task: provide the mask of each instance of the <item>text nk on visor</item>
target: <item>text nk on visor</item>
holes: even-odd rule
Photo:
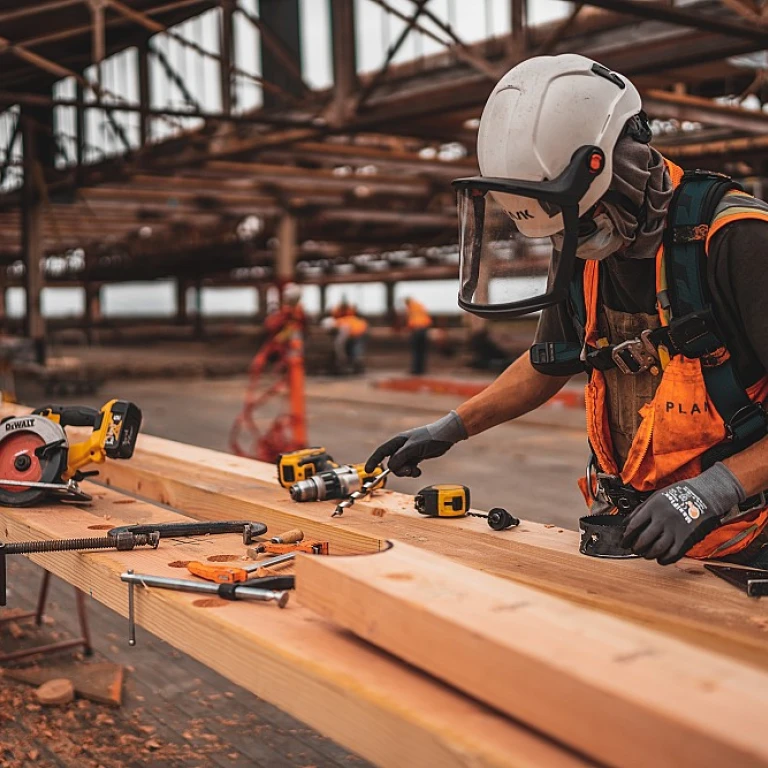
[[[540,310],[565,300],[573,273],[579,232],[579,202],[605,166],[604,154],[598,147],[585,146],[575,152],[568,166],[556,179],[538,182],[477,176],[453,181],[457,194],[459,229],[460,279],[458,303],[463,309],[483,317],[512,318]],[[554,250],[550,237],[563,232],[562,248],[559,254]]]

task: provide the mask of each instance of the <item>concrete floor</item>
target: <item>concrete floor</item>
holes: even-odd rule
[[[583,473],[588,451],[581,410],[546,406],[538,412],[518,422],[503,425],[458,445],[442,458],[423,463],[423,476],[417,480],[396,478],[389,487],[412,494],[428,484],[452,482],[470,486],[474,507],[486,509],[501,505],[517,516],[574,529],[585,508],[575,480]],[[363,462],[380,443],[399,431],[428,423],[457,405],[462,398],[443,395],[391,392],[372,388],[373,379],[311,379],[308,383],[309,432],[312,444],[323,444],[339,462]],[[228,452],[230,427],[241,407],[246,384],[245,377],[225,380],[129,380],[108,382],[90,404],[99,405],[112,396],[132,400],[142,408],[146,433]],[[63,402],[86,402],[88,398],[59,398]]]

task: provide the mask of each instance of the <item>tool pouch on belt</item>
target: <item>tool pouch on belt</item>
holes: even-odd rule
[[[621,546],[628,516],[623,514],[600,514],[584,516],[579,520],[581,539],[579,548],[581,553],[593,557],[621,559],[636,557],[630,549]]]

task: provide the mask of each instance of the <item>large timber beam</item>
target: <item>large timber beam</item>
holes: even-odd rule
[[[331,4],[331,20],[334,82],[333,97],[326,116],[332,125],[342,125],[351,114],[354,108],[354,92],[358,86],[357,69],[356,34],[353,0],[339,0]]]

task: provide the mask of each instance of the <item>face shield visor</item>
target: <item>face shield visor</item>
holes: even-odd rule
[[[573,273],[579,234],[579,203],[594,179],[603,171],[605,159],[601,150],[593,145],[578,149],[565,171],[554,180],[537,182],[498,178],[476,177],[456,180],[452,184],[457,191],[459,226],[460,281],[458,302],[461,308],[482,317],[512,318],[534,312],[559,303],[566,298]],[[559,252],[553,248],[551,237],[559,233]]]

